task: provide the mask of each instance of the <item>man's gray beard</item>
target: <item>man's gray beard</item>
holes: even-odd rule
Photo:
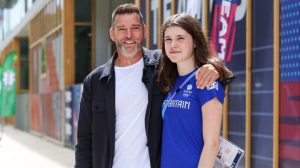
[[[140,46],[135,47],[134,51],[130,53],[127,52],[125,48],[124,49],[121,45],[117,45],[117,50],[123,54],[125,56],[129,58],[135,56],[141,48]]]

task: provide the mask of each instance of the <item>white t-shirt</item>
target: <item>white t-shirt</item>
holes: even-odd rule
[[[113,168],[150,168],[150,162],[148,148],[146,145],[147,142],[145,126],[145,118],[146,110],[148,102],[148,92],[142,80],[143,70],[144,65],[142,57],[138,62],[132,65],[124,67],[119,67],[115,66],[116,82],[116,91],[115,95],[116,111],[116,120],[115,143],[115,153],[113,163]]]

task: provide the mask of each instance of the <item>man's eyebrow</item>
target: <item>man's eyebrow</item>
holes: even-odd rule
[[[143,25],[139,24],[133,24],[129,27],[137,27],[137,26],[141,27]],[[118,26],[115,27],[117,28],[124,28],[126,26],[122,25],[118,25]]]
[[[116,26],[116,28],[124,28],[126,26],[123,25],[119,25],[121,26]]]
[[[134,24],[131,26],[143,26],[140,24]]]

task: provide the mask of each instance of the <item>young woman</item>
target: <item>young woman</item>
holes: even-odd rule
[[[165,99],[162,109],[163,123],[163,132],[162,149],[161,168],[213,168],[219,143],[219,139],[222,117],[222,105],[224,98],[224,91],[219,81],[215,82],[209,87],[202,89],[197,89],[195,84],[196,79],[194,73],[198,67],[208,63],[212,64],[217,67],[222,65],[215,64],[217,57],[211,57],[212,53],[199,24],[197,20],[187,14],[177,14],[168,18],[162,28],[162,52],[163,56],[161,60],[161,65],[158,77],[158,82],[162,90],[168,94]],[[233,74],[228,70],[225,75],[227,77]]]

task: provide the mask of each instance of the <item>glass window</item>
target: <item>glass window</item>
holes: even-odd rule
[[[78,83],[82,83],[85,77],[91,70],[91,27],[89,26],[77,26],[75,29],[75,63],[76,67],[75,76],[75,82]]]
[[[23,90],[28,90],[29,86],[29,77],[28,60],[28,39],[20,39],[20,89]]]
[[[273,19],[274,13],[273,6],[270,6],[266,11],[264,10],[269,4],[274,2],[271,0],[260,1],[258,0],[253,0],[252,3],[252,33],[252,83],[251,89],[252,91],[251,113],[251,123],[252,121],[251,130],[251,163],[252,167],[273,168],[273,97],[273,48],[274,41],[273,38]]]
[[[91,0],[75,0],[75,22],[91,22]]]
[[[17,2],[17,0],[8,0],[10,1],[6,1],[6,8],[10,8],[14,6]]]

